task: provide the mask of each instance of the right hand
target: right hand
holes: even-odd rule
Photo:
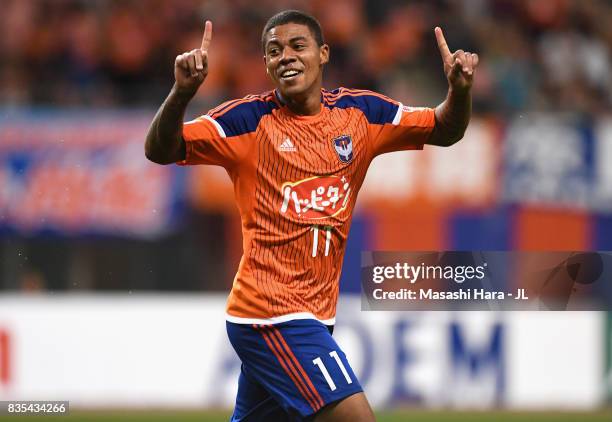
[[[174,68],[174,72],[177,90],[182,93],[193,96],[205,79],[208,73],[208,49],[212,36],[212,22],[206,20],[204,34],[202,40],[201,47],[185,53],[178,55],[175,60]]]
[[[450,50],[440,27],[435,27],[435,34],[443,63],[445,76],[446,76],[450,87],[458,93],[465,93],[469,92],[473,84],[474,74],[476,68],[479,62],[479,55],[462,50],[458,50],[451,54]]]

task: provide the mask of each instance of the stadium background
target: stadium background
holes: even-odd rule
[[[192,117],[225,100],[271,89],[262,65],[259,39],[264,20],[279,10],[298,7],[319,17],[333,56],[325,72],[325,88],[344,86],[377,90],[410,105],[436,106],[447,92],[432,27],[442,25],[451,48],[479,52],[481,59],[474,88],[474,117],[464,141],[449,149],[426,148],[423,153],[401,153],[378,157],[367,176],[351,230],[341,285],[345,317],[339,314],[339,333],[364,369],[390,360],[386,370],[406,374],[381,381],[372,375],[370,391],[380,412],[396,408],[548,410],[536,417],[561,421],[561,411],[587,411],[592,418],[610,417],[603,409],[611,390],[609,316],[599,313],[477,315],[433,314],[379,315],[361,314],[352,295],[358,292],[361,250],[612,250],[612,26],[612,5],[605,1],[550,0],[392,1],[354,0],[314,1],[133,1],[1,0],[0,29],[0,400],[22,398],[69,399],[80,408],[227,408],[236,362],[221,358],[230,352],[222,333],[223,296],[229,288],[241,251],[239,223],[228,178],[221,169],[162,167],[146,162],[142,146],[148,123],[171,86],[174,55],[199,46],[205,18],[214,21],[209,77],[187,111]],[[413,409],[394,417],[445,418],[456,413],[427,415]],[[406,326],[417,326],[425,333],[401,338]],[[394,333],[388,340],[372,336],[384,326]],[[186,359],[185,374],[177,378],[171,369]],[[129,371],[140,363],[156,367],[156,371]],[[515,418],[515,414],[499,413],[494,419]],[[586,413],[564,415],[586,420]],[[215,385],[228,392],[213,395]],[[523,334],[530,327],[543,333]],[[414,358],[426,355],[428,364]]]

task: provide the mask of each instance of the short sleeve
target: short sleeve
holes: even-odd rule
[[[190,121],[184,123],[182,132],[186,147],[186,154],[185,159],[178,164],[185,165],[190,165],[203,164],[218,165],[226,167],[230,165],[235,154],[229,141],[217,122],[207,114]]]
[[[219,165],[227,168],[231,167],[245,158],[251,146],[254,133],[262,116],[271,112],[272,107],[266,97],[258,96],[251,96],[227,102],[211,110],[205,115],[184,123],[182,134],[186,144],[186,158],[178,164],[187,165],[202,164]]]
[[[433,108],[421,107],[410,107],[397,103],[394,108],[395,113],[392,120],[380,123],[370,123],[370,134],[373,152],[374,156],[389,152],[407,150],[422,149],[424,144],[428,141],[435,125],[435,113]]]

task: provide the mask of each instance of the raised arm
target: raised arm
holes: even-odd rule
[[[479,61],[478,55],[458,50],[451,54],[441,28],[435,27],[435,33],[438,46],[444,66],[444,72],[447,78],[449,87],[447,97],[435,110],[436,123],[428,144],[443,146],[449,146],[462,139],[469,122],[471,114],[471,89],[473,82],[474,73]]]
[[[149,160],[159,164],[169,164],[185,159],[186,148],[182,133],[184,114],[187,106],[208,74],[208,50],[212,35],[212,25],[211,21],[206,21],[204,33],[200,48],[178,55],[175,60],[174,68],[175,82],[169,94],[157,112],[149,128],[145,143],[145,155]]]

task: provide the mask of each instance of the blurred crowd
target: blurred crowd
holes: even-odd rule
[[[479,53],[481,58],[475,90],[475,107],[479,112],[513,113],[525,110],[570,110],[586,114],[596,114],[610,108],[612,101],[612,24],[612,2],[604,0],[410,0],[257,0],[2,0],[0,19],[0,104],[5,107],[37,106],[88,107],[155,107],[160,103],[173,82],[172,67],[176,54],[199,47],[205,19],[213,20],[214,28],[210,54],[210,76],[197,97],[202,106],[210,106],[227,99],[260,92],[272,88],[264,73],[260,43],[261,29],[268,17],[281,10],[294,7],[310,12],[321,21],[326,40],[331,46],[332,58],[325,75],[325,87],[346,86],[378,90],[412,105],[434,105],[444,97],[446,85],[433,32],[435,25],[442,25],[451,49],[463,49]]]
[[[441,25],[451,48],[477,52],[481,58],[474,89],[474,110],[495,120],[532,110],[569,111],[588,117],[602,115],[612,110],[612,0],[125,0],[0,0],[0,117],[6,109],[53,108],[82,109],[157,108],[173,84],[173,65],[176,55],[200,46],[205,20],[212,19],[214,27],[210,53],[210,74],[189,112],[198,113],[225,100],[272,89],[263,65],[260,38],[266,19],[282,10],[293,8],[309,11],[321,21],[325,38],[331,48],[331,62],[325,70],[325,87],[343,86],[378,90],[410,105],[434,106],[444,98],[447,86],[433,29]],[[73,289],[181,290],[226,289],[232,278],[241,250],[238,220],[226,212],[189,206],[179,225],[156,239],[84,236],[69,237],[0,232],[0,288],[31,291]],[[23,160],[19,157],[4,162],[19,189],[21,180],[37,180],[32,171],[22,176]],[[208,181],[202,195],[208,202],[216,196]],[[63,205],[72,195],[67,189],[58,197]],[[430,227],[444,226],[441,216]],[[487,210],[495,222],[495,210]]]

